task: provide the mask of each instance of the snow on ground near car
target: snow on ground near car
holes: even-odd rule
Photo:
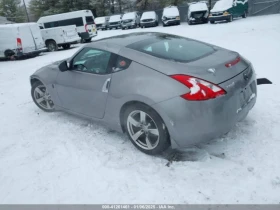
[[[280,130],[279,66],[280,44],[280,15],[271,15],[237,20],[231,23],[219,24],[208,24],[189,26],[184,23],[180,26],[130,30],[116,30],[100,32],[96,39],[124,33],[151,31],[167,32],[197,39],[237,51],[249,59],[254,65],[258,77],[267,77],[275,84],[259,86],[257,103],[246,119],[238,124],[226,135],[207,144],[202,144],[185,152],[185,161],[178,161],[166,166],[167,160],[163,157],[151,157],[140,152],[133,146],[125,135],[116,133],[94,122],[90,122],[61,112],[53,113],[46,113],[37,108],[31,99],[30,92],[29,76],[37,69],[52,62],[69,57],[80,48],[77,47],[47,54],[31,59],[19,61],[0,62],[0,203],[172,203],[280,203],[280,185]]]

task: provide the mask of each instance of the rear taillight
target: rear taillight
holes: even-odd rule
[[[89,25],[85,24],[85,31],[88,32],[88,26]]]
[[[225,66],[229,68],[229,67],[233,67],[232,66],[237,64],[237,63],[241,61],[241,59],[242,58],[238,57],[236,59],[230,62],[225,64]]]
[[[226,91],[224,90],[220,87],[216,85],[198,78],[186,75],[172,75],[171,77],[181,83],[188,87],[191,91],[187,93],[180,96],[186,100],[197,101],[213,99],[226,94]]]
[[[17,49],[21,51],[22,49],[22,42],[20,38],[15,39],[17,40]]]

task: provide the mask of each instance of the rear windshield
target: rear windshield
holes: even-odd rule
[[[93,16],[86,16],[86,23],[89,24],[93,24],[94,22]]]
[[[214,48],[206,44],[185,38],[180,37],[171,35],[162,35],[155,37],[151,38],[138,42],[132,44],[127,46],[129,48],[151,55],[156,57],[175,61],[180,62],[187,62],[201,58],[214,52]]]

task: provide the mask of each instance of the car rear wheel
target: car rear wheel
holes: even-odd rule
[[[58,50],[58,47],[56,42],[52,40],[51,40],[47,42],[46,45],[48,49],[49,52],[53,52]]]
[[[210,21],[211,24],[214,24],[216,22],[214,21]]]
[[[41,109],[47,112],[51,112],[54,111],[54,104],[52,100],[51,101],[51,97],[46,88],[41,82],[38,81],[33,84],[32,83],[31,94],[32,98],[35,104]]]
[[[233,19],[232,15],[231,15],[228,21],[228,22],[232,22],[233,20]]]
[[[166,150],[170,146],[169,135],[166,127],[163,121],[159,115],[153,110],[147,106],[142,104],[138,104],[131,106],[126,109],[124,115],[124,126],[129,138],[136,148],[145,153],[150,155],[154,155],[159,154]]]

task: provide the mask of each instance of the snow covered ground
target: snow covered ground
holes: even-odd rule
[[[173,162],[170,167],[166,166],[167,160],[162,157],[151,157],[140,152],[133,146],[125,135],[113,132],[102,126],[64,113],[46,113],[37,108],[31,99],[30,92],[29,76],[37,69],[54,61],[71,56],[80,47],[45,54],[36,58],[19,61],[0,62],[0,203],[147,203],[259,203],[280,203],[280,197],[280,70],[279,66],[280,54],[280,15],[270,15],[237,20],[231,23],[188,26],[184,24],[172,27],[161,27],[146,29],[101,31],[96,39],[123,33],[129,33],[137,31],[157,31],[171,33],[193,38],[238,51],[252,62],[259,77],[266,77],[273,81],[273,85],[258,86],[258,99],[256,105],[245,120],[237,125],[229,134],[208,144],[201,145],[186,152],[187,161]]]

